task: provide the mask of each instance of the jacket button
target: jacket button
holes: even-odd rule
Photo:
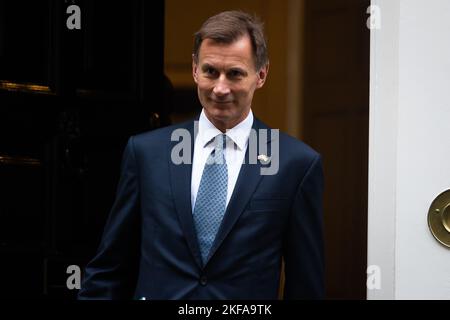
[[[199,281],[202,286],[206,286],[207,284],[207,277],[205,276],[201,276],[200,280]]]

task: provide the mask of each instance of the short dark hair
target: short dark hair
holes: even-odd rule
[[[263,23],[256,17],[241,11],[226,11],[210,17],[206,20],[198,32],[195,33],[194,38],[194,45],[193,56],[196,63],[198,62],[198,54],[202,41],[206,39],[210,39],[216,42],[229,44],[240,39],[242,36],[249,35],[253,50],[254,60],[256,69],[259,70],[267,64],[269,60],[268,57],[267,47],[263,29]]]

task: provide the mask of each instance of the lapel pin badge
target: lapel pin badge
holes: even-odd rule
[[[264,154],[260,154],[262,155],[258,155],[257,159],[263,164],[266,164],[270,162],[271,158]]]

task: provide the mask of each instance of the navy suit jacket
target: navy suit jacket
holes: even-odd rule
[[[191,164],[174,164],[171,160],[172,148],[180,141],[171,141],[171,134],[175,129],[184,128],[194,137],[194,120],[181,124],[163,128],[131,137],[124,152],[121,175],[115,200],[96,256],[86,267],[78,299],[277,299],[278,295],[282,256],[285,262],[285,279],[284,298],[289,299],[311,299],[322,298],[324,294],[324,272],[322,226],[323,173],[320,155],[305,144],[283,133],[279,135],[279,169],[276,175],[260,175],[262,163],[250,164],[248,160],[249,148],[221,225],[206,263],[202,264],[191,208]],[[255,118],[252,129],[270,129],[264,124]],[[270,156],[271,141],[267,141]],[[194,138],[190,144],[193,150]]]

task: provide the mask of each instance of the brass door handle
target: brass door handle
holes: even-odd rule
[[[429,209],[428,214],[428,223],[430,230],[433,235],[439,242],[445,246],[450,248],[450,189],[443,192],[436,197],[433,201]]]

